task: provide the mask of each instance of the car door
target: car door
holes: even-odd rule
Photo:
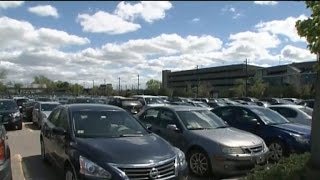
[[[236,127],[237,125],[236,121],[235,120],[236,112],[234,108],[232,107],[220,107],[222,108],[215,109],[211,112],[213,112],[218,116],[225,121],[231,126]]]
[[[63,168],[66,157],[67,159],[66,150],[67,140],[69,136],[65,134],[53,134],[52,139],[52,144],[54,152],[53,153],[54,158],[55,158],[58,165],[58,167]],[[66,132],[70,132],[69,127],[69,120],[68,111],[65,109],[67,108],[62,108],[60,112],[59,116],[56,122],[55,123],[55,127],[61,128],[65,130]]]
[[[60,114],[60,108],[57,108],[52,112],[48,118],[43,124],[43,126],[41,130],[42,131],[43,139],[44,144],[46,148],[46,152],[50,159],[54,159],[53,156],[54,149],[53,142],[54,141],[53,137],[52,130],[55,126],[54,124],[56,124],[59,116]]]
[[[249,132],[259,135],[260,133],[260,125],[263,123],[259,117],[251,111],[245,108],[240,107],[236,107],[235,110],[235,127],[243,130]]]
[[[56,165],[59,166],[59,162],[57,161],[56,152],[56,142],[55,144],[56,138],[53,132],[53,129],[58,126],[60,113],[61,112],[61,108],[58,108],[58,110],[50,120],[47,127],[48,127],[48,138],[49,136],[48,144],[48,148],[50,148],[50,151],[48,152],[50,155],[50,156]]]
[[[158,131],[158,127],[160,123],[159,119],[158,121],[158,116],[160,112],[160,109],[158,108],[151,108],[149,109],[148,109],[139,116],[139,120],[144,124],[148,126],[149,125],[151,125],[152,126],[151,131],[155,133],[159,132]]]
[[[174,146],[177,147],[182,150],[186,148],[186,143],[183,134],[182,126],[176,115],[173,111],[166,109],[162,109],[160,112],[158,119],[160,120],[159,129],[159,133],[160,135]],[[170,129],[168,126],[170,125],[174,125],[178,128],[176,130]]]

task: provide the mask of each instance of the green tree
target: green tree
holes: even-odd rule
[[[20,83],[14,83],[14,87],[15,91],[16,94],[20,94],[21,89],[23,85]]]
[[[266,90],[268,86],[269,85],[262,80],[260,79],[252,79],[252,84],[249,88],[249,92],[250,96],[256,97],[257,98],[261,98],[263,97]]]
[[[315,104],[313,114],[311,130],[311,149],[310,168],[313,172],[317,172],[317,176],[320,177],[320,139],[319,141],[320,133],[320,120],[319,122],[320,116],[320,59],[320,5],[319,1],[306,1],[306,7],[311,10],[311,15],[308,19],[302,20],[298,20],[296,23],[296,28],[300,36],[306,38],[308,44],[307,48],[311,51],[311,53],[317,54],[317,60],[318,62],[316,67],[317,71],[317,77],[315,85],[316,92],[315,99]]]
[[[72,84],[69,86],[69,90],[72,94],[77,96],[83,92],[83,86],[80,85],[76,83],[77,84]]]
[[[201,82],[199,83],[198,96],[201,97],[209,97],[210,95],[211,88],[209,83]]]
[[[150,79],[150,80],[146,82],[146,86],[147,86],[146,90],[151,94],[156,95],[158,95],[161,85],[161,82],[157,80],[153,79]]]
[[[231,90],[233,90],[234,96],[239,97],[243,97],[245,94],[245,81],[242,79],[237,79],[236,81],[235,79],[234,85],[235,83],[235,87]]]
[[[0,92],[5,92],[6,90],[6,86],[3,82],[3,80],[5,80],[7,76],[7,71],[4,69],[0,69]]]
[[[42,75],[38,75],[40,76],[35,76],[33,81],[32,84],[36,84],[45,85],[46,87],[46,93],[52,93],[55,88],[55,83],[53,81],[46,77]]]

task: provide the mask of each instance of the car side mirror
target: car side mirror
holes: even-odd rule
[[[66,130],[62,129],[64,128],[59,127],[55,127],[52,129],[52,133],[55,135],[66,135]]]
[[[258,119],[254,118],[251,118],[250,121],[251,124],[260,125],[260,121],[259,123]]]
[[[174,124],[168,124],[167,127],[167,129],[174,131],[180,131],[180,129]]]
[[[150,130],[152,129],[152,124],[147,123],[146,126],[147,129]]]

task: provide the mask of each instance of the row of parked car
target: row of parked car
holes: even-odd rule
[[[199,176],[226,176],[248,173],[256,164],[264,164],[270,161],[276,161],[289,154],[310,151],[310,126],[289,120],[273,109],[273,106],[267,107],[257,105],[247,105],[228,99],[222,99],[230,104],[226,104],[212,108],[209,103],[198,99],[190,99],[185,101],[171,100],[165,97],[149,96],[136,96],[131,98],[117,97],[109,98],[105,101],[82,97],[70,100],[66,103],[34,101],[32,117],[37,117],[33,114],[37,111],[44,115],[47,109],[52,109],[41,120],[36,123],[41,129],[40,141],[41,145],[41,154],[44,161],[54,164],[65,173],[65,179],[88,179],[92,178],[113,179],[158,179],[185,178],[189,171],[193,174]],[[56,104],[47,108],[48,104]],[[112,105],[102,105],[108,103]]]

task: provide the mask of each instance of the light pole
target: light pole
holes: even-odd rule
[[[248,86],[248,60],[247,57],[245,61],[246,65],[246,74],[245,87],[245,95],[247,98]]]
[[[137,95],[139,95],[139,84],[140,86],[139,81],[139,73],[138,75],[138,84]]]
[[[120,77],[118,78],[119,80],[119,85],[118,90],[119,92],[118,93],[120,97]]]
[[[197,76],[197,85],[196,94],[196,98],[198,98],[199,86],[199,80],[198,69],[198,65],[195,67],[197,68],[196,72]]]

